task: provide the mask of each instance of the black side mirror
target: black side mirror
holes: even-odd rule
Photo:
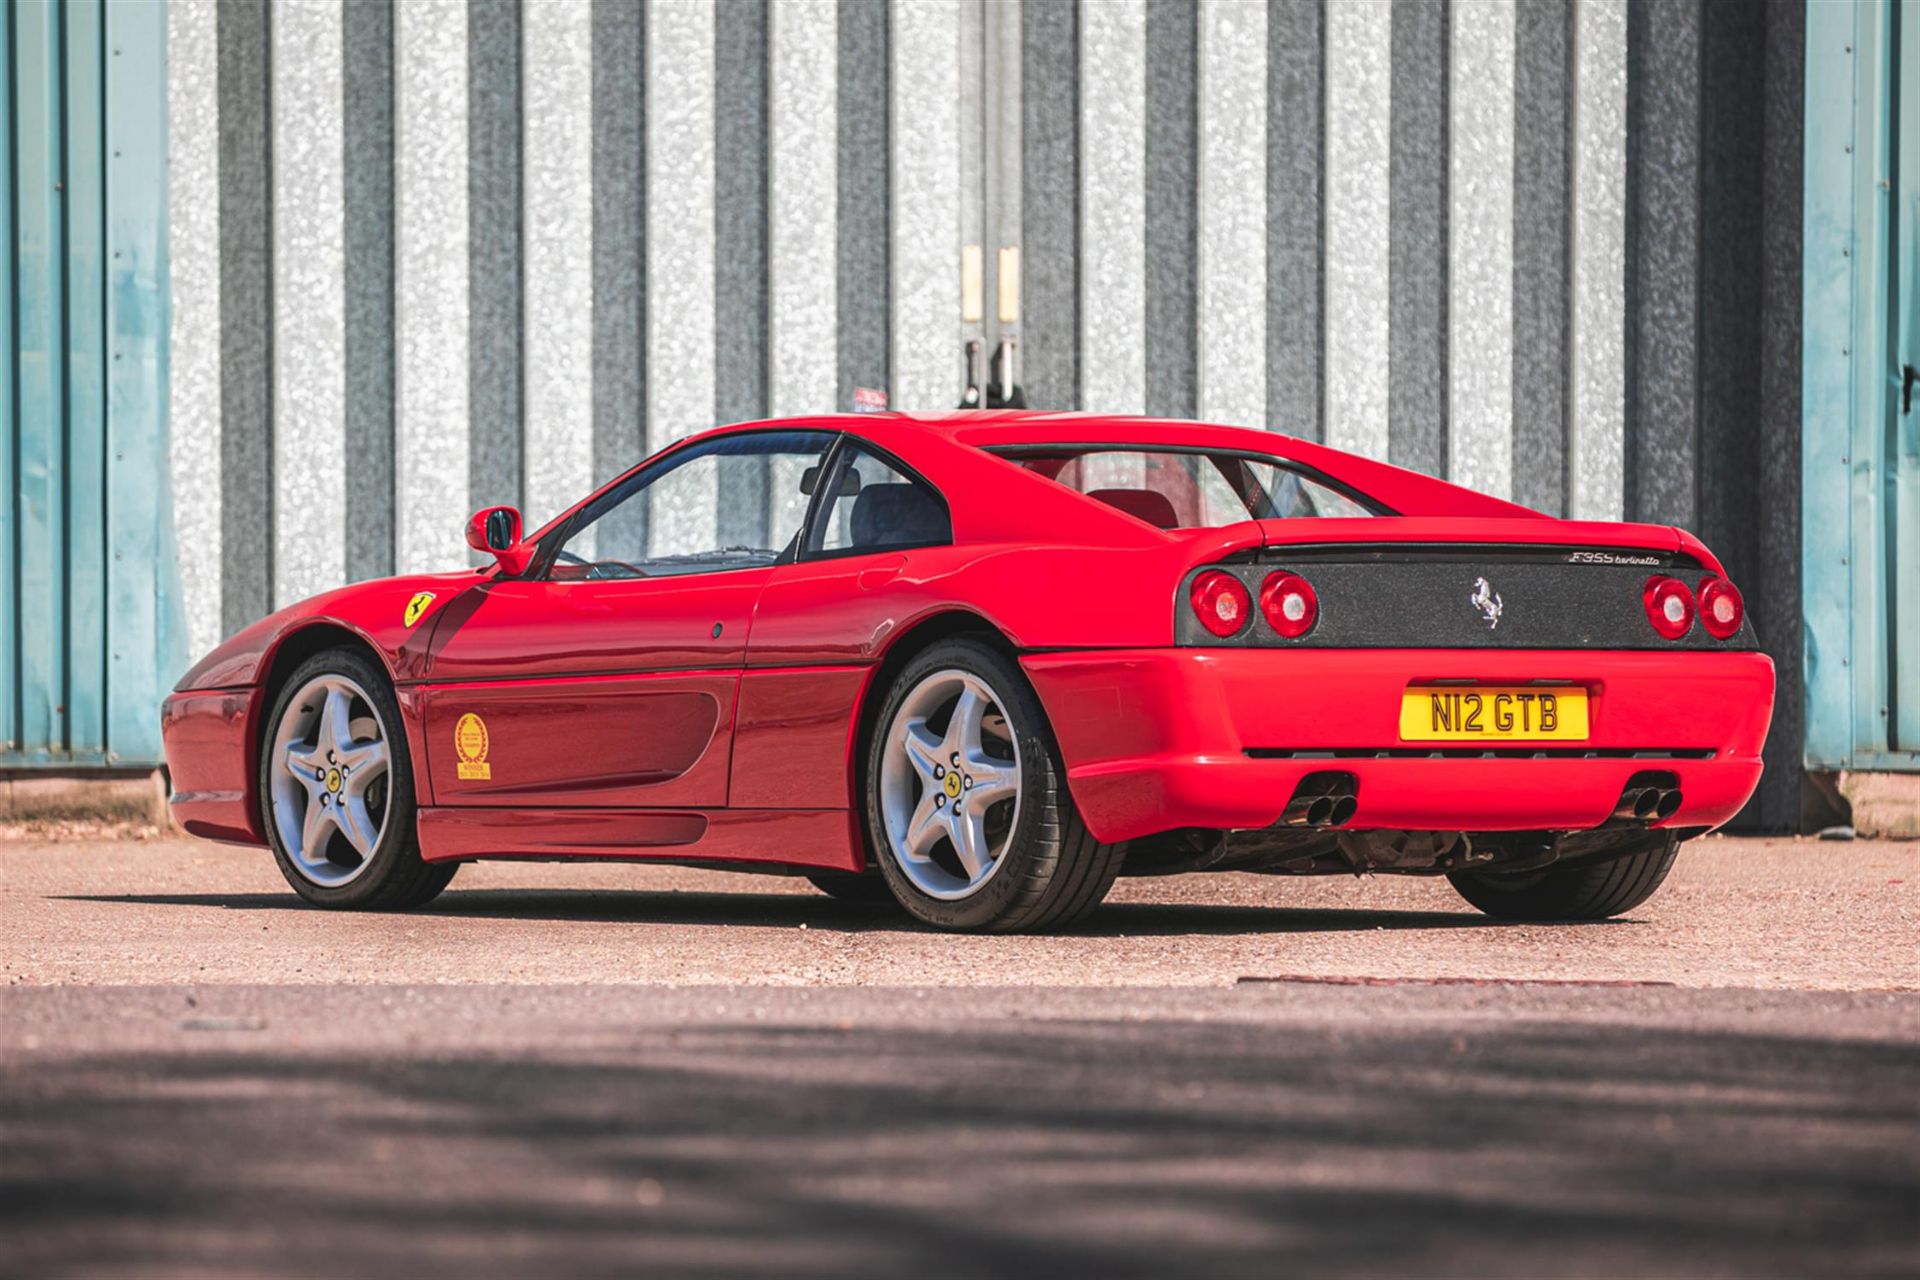
[[[488,512],[486,526],[486,540],[489,548],[496,551],[503,551],[512,548],[518,540],[519,535],[517,513],[509,508],[500,507]]]

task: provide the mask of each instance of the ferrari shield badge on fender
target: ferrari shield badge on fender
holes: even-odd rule
[[[424,614],[436,597],[433,592],[419,592],[411,597],[404,610],[404,626],[413,627]]]
[[[454,732],[454,744],[457,760],[457,775],[460,780],[490,780],[491,774],[488,758],[490,742],[487,728],[481,717],[473,713],[465,713],[457,721]]]

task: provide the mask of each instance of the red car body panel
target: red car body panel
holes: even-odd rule
[[[734,729],[729,807],[740,809],[781,810],[849,809],[853,801],[854,721],[848,710],[859,705],[875,668],[869,665],[747,670],[741,680]]]
[[[1756,786],[1772,701],[1772,664],[1753,650],[1218,649],[1175,644],[1176,586],[1189,571],[1233,555],[1353,544],[1593,547],[1690,556],[1711,574],[1721,565],[1689,534],[1664,526],[1558,520],[1415,473],[1275,434],[1192,424],[1057,414],[970,413],[922,421],[889,414],[791,421],[866,438],[937,487],[950,505],[954,544],[682,577],[567,582],[500,580],[492,570],[408,576],[350,586],[286,608],[232,637],[188,672],[162,713],[177,816],[192,833],[264,845],[256,756],[274,685],[296,658],[338,640],[365,646],[392,675],[411,754],[427,858],[615,856],[857,869],[864,861],[858,793],[859,718],[880,693],[874,675],[904,637],[960,617],[994,629],[1018,652],[1057,736],[1073,796],[1094,835],[1115,842],[1180,827],[1261,828],[1275,821],[1294,783],[1323,759],[1247,753],[1336,751],[1360,782],[1354,828],[1523,830],[1591,828],[1603,821],[1635,764],[1626,751],[1710,752],[1662,762],[1680,776],[1685,805],[1665,825],[1710,828],[1731,818]],[[1283,458],[1356,489],[1395,514],[1358,519],[1250,520],[1215,529],[1161,530],[984,449],[1083,444],[1235,450]],[[1410,759],[1393,719],[1408,684],[1430,679],[1574,680],[1591,695],[1593,758]],[[470,713],[487,725],[487,776],[462,776],[455,727]],[[424,592],[434,599],[409,622],[409,603]],[[571,509],[529,539],[560,529]]]
[[[1717,827],[1735,814],[1757,784],[1772,702],[1773,668],[1765,654],[1412,650],[1310,651],[1156,649],[1027,655],[1022,663],[1044,704],[1068,767],[1071,792],[1091,831],[1103,841],[1127,840],[1180,826],[1244,830],[1272,826],[1305,773],[1337,767],[1359,779],[1353,828],[1472,830],[1588,829],[1606,820],[1631,773],[1649,766],[1644,758],[1451,759],[1366,757],[1406,747],[1397,726],[1401,691],[1411,684],[1468,677],[1491,685],[1567,679],[1588,690],[1592,732],[1577,752],[1713,752],[1710,759],[1660,759],[1679,776],[1684,805],[1665,825]],[[1248,750],[1300,752],[1301,758],[1249,758]],[[1681,707],[1670,699],[1676,682],[1689,690]]]
[[[176,692],[163,703],[162,728],[172,788],[171,809],[175,820],[190,833],[219,841],[255,845],[266,844],[257,794],[257,770],[254,754],[264,690],[258,686]]]
[[[658,806],[718,808],[728,805],[727,775],[739,678],[738,670],[701,670],[475,682],[425,686],[420,689],[431,803],[446,805],[585,807]],[[489,779],[462,779],[452,744],[461,717],[478,714],[488,728]]]
[[[421,810],[418,824],[423,859],[430,862],[494,859],[604,858],[626,860],[653,858],[766,866],[776,864],[832,870],[857,871],[864,858],[856,855],[855,816],[845,810],[781,811],[746,810],[682,811],[654,809],[469,809],[444,807]]]

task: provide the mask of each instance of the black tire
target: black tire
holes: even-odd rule
[[[805,878],[825,894],[837,900],[850,903],[870,905],[895,905],[895,899],[884,877],[876,870],[871,869],[862,873],[831,871],[811,871],[805,873]]]
[[[290,674],[275,699],[261,736],[257,775],[263,825],[280,870],[291,887],[307,902],[334,909],[405,910],[423,906],[443,891],[458,869],[458,863],[426,863],[421,857],[416,824],[416,797],[408,744],[397,702],[384,670],[354,650],[334,649],[315,655]],[[301,874],[285,848],[273,814],[271,771],[274,737],[290,703],[315,677],[329,674],[347,676],[363,690],[380,722],[381,734],[389,749],[385,817],[367,869],[342,887],[326,887]]]
[[[941,642],[910,659],[889,688],[875,719],[862,774],[867,837],[892,895],[919,921],[946,930],[996,933],[1058,929],[1084,918],[1102,901],[1120,870],[1126,846],[1101,844],[1088,832],[1067,790],[1065,770],[1042,706],[1015,661],[988,643],[964,637]],[[968,897],[947,900],[924,893],[901,871],[885,834],[881,808],[881,764],[894,715],[909,694],[928,674],[954,668],[981,678],[995,692],[1013,724],[1021,777],[1021,798],[1013,828],[997,870]]]
[[[1449,875],[1449,881],[1467,902],[1492,917],[1507,920],[1545,922],[1593,921],[1620,915],[1645,902],[1663,883],[1675,859],[1678,843],[1669,841],[1643,852],[1600,863],[1505,876],[1469,873]]]

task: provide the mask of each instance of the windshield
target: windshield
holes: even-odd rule
[[[794,547],[832,432],[804,431],[750,431],[719,436],[676,452],[601,497],[582,515],[554,556],[548,576],[554,580],[619,579],[725,571],[773,564]]]
[[[1000,456],[1163,529],[1212,528],[1255,518],[1364,517],[1380,514],[1359,495],[1345,492],[1272,458],[1227,451],[1094,447],[1081,449],[1021,449]]]

